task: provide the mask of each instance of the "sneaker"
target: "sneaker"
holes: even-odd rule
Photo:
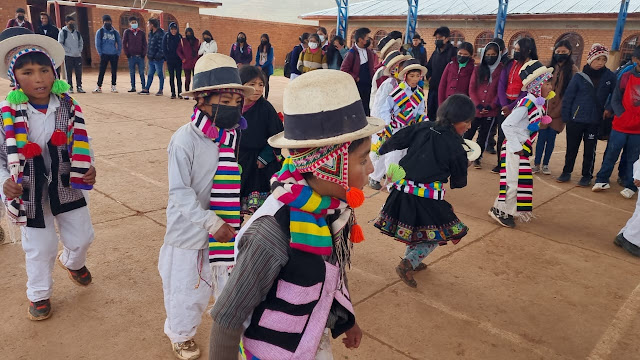
[[[494,167],[491,171],[491,173],[496,174],[500,174],[501,167],[499,166]]]
[[[143,90],[138,93],[138,94],[143,95],[148,95],[150,94],[149,90],[143,89]]]
[[[635,191],[633,190],[628,188],[624,188],[620,193],[623,197],[627,199],[631,199],[635,194]]]
[[[540,172],[540,166],[538,165],[534,165],[532,168],[532,173],[535,174]]]
[[[116,85],[112,85],[111,88],[111,92],[114,93],[118,93],[118,91],[116,87]]]
[[[474,168],[477,169],[482,169],[482,166],[481,161],[482,160],[478,159],[474,161]]]
[[[567,182],[571,180],[571,174],[569,173],[563,173],[555,180],[559,183],[562,183]]]
[[[488,152],[488,153],[493,155],[497,154],[497,152],[494,147],[490,147],[484,151]]]
[[[591,179],[592,178],[583,176],[580,180],[577,185],[581,187],[589,187],[591,184]]]
[[[514,217],[512,215],[508,215],[503,213],[499,210],[497,208],[493,207],[494,208],[491,208],[489,212],[489,216],[493,218],[495,220],[502,226],[510,228],[515,228],[515,225],[516,226]]]
[[[188,340],[184,342],[172,343],[172,347],[174,354],[178,359],[185,360],[192,360],[200,358],[200,350],[194,340]]]
[[[77,93],[86,93],[86,91],[84,91],[82,87],[77,87]]]
[[[51,316],[51,308],[50,299],[45,299],[47,300],[43,300],[36,302],[30,302],[28,311],[28,315],[29,319],[35,321],[39,321],[47,319]]]
[[[374,190],[380,190],[382,187],[381,183],[370,178],[369,181],[369,186]]]
[[[546,175],[551,175],[551,172],[548,165],[543,165],[542,168],[542,173]]]
[[[92,282],[92,278],[91,274],[88,269],[84,266],[78,270],[72,270],[63,265],[60,259],[63,249],[58,254],[57,259],[58,265],[62,268],[68,272],[68,275],[71,280],[78,285],[83,286],[88,286]]]
[[[134,93],[138,91],[134,88],[130,88],[132,89],[128,90],[128,93]]]
[[[640,247],[637,246],[631,243],[624,237],[622,233],[619,233],[614,240],[614,244],[624,249],[632,255],[638,257],[640,257]]]
[[[176,95],[174,94],[172,94],[170,98],[171,99],[176,99]]]
[[[74,92],[73,88],[70,88],[68,91],[68,93],[73,94]]]
[[[184,97],[180,95],[178,95],[178,98],[181,99],[189,100],[189,97],[187,96]]]
[[[610,189],[610,185],[607,183],[594,183],[596,184],[592,187],[592,191],[594,192],[598,192]]]
[[[163,91],[159,91],[154,95],[157,96],[163,96]]]
[[[94,93],[102,93],[101,87],[95,87],[97,88],[92,91]]]

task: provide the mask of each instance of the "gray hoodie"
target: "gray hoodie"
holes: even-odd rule
[[[83,41],[82,37],[77,30],[73,31],[69,30],[67,26],[64,26],[58,35],[58,40],[62,45],[65,51],[65,56],[76,57],[80,57],[83,49]]]

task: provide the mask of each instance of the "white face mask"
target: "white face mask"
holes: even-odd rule
[[[324,35],[319,35],[320,41],[320,42],[324,42],[325,40],[325,36]]]
[[[307,45],[309,45],[309,48],[313,49],[317,49],[318,47],[318,43],[312,42],[311,42]]]

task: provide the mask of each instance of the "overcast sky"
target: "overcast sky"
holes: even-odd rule
[[[299,15],[336,6],[335,0],[220,0],[224,4],[216,9],[202,9],[201,13],[205,14],[263,20],[293,23],[310,24],[317,24],[317,21],[305,21],[298,18]],[[350,0],[350,2],[358,2],[364,0]]]

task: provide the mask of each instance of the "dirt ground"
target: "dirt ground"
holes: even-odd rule
[[[529,359],[592,359],[631,360],[640,358],[640,261],[612,244],[614,236],[632,214],[636,201],[622,198],[614,177],[611,191],[596,194],[573,183],[557,184],[551,176],[535,175],[535,220],[511,230],[500,227],[486,215],[498,191],[498,177],[489,172],[496,159],[487,153],[484,170],[469,169],[469,186],[446,194],[459,216],[472,229],[460,244],[440,247],[427,260],[430,269],[416,276],[418,289],[411,289],[398,280],[394,270],[404,251],[403,245],[380,235],[371,224],[387,195],[368,189],[368,201],[357,213],[368,241],[355,246],[349,278],[357,319],[365,334],[360,349],[347,351],[338,339],[334,344],[335,359],[485,359],[498,360]],[[60,268],[54,268],[55,289],[52,299],[53,317],[41,323],[27,320],[26,278],[23,253],[19,243],[0,246],[2,324],[0,328],[0,359],[172,359],[169,341],[163,332],[164,312],[161,282],[157,269],[158,252],[163,242],[167,196],[167,166],[166,147],[173,132],[189,120],[193,101],[169,100],[167,82],[164,97],[128,95],[128,73],[119,73],[119,94],[76,94],[85,114],[96,157],[98,182],[91,194],[90,207],[96,234],[87,262],[95,281],[88,289],[74,286]],[[557,177],[564,161],[565,137],[560,134],[550,168]],[[206,313],[196,338],[206,359],[211,318]],[[282,94],[287,78],[271,78],[271,101],[281,110]],[[91,91],[98,74],[85,74],[85,90]],[[0,95],[3,99],[9,89],[7,81],[0,81]],[[606,143],[598,143],[599,165]]]

